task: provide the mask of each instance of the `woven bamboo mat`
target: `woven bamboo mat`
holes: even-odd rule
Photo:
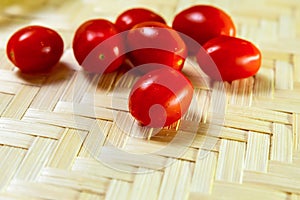
[[[0,7],[0,199],[162,199],[246,199],[295,200],[300,199],[300,0],[202,0],[173,0],[163,1],[133,0],[129,1],[115,0],[84,0],[80,1],[66,0],[22,0],[1,0]],[[175,13],[191,5],[200,3],[216,5],[228,12],[236,23],[239,37],[246,38],[259,46],[263,55],[262,67],[256,76],[228,84],[217,83],[211,87],[215,90],[208,90],[205,84],[199,83],[196,94],[199,100],[196,114],[201,117],[199,127],[187,123],[181,126],[183,130],[177,145],[165,147],[180,135],[177,126],[169,127],[151,138],[151,130],[141,130],[134,123],[128,114],[124,96],[130,87],[127,83],[132,77],[123,78],[121,72],[107,75],[100,78],[83,76],[74,59],[70,47],[74,31],[82,22],[90,18],[103,17],[113,21],[120,12],[130,7],[143,6],[158,12],[170,23]],[[29,24],[37,24],[49,26],[56,30],[63,36],[66,46],[62,61],[51,74],[37,77],[20,74],[7,59],[5,55],[5,46],[9,37],[15,30]],[[212,120],[209,102],[211,96],[220,96],[218,88],[223,88],[226,95],[222,100],[225,105],[225,115],[213,116],[224,120]],[[187,144],[185,140],[196,127],[197,135]],[[131,134],[124,134],[120,127],[130,127]],[[185,147],[183,153],[174,154],[181,144]],[[124,156],[115,153],[115,149],[125,152]],[[135,132],[144,134],[136,137]],[[115,81],[127,79],[123,83]],[[118,83],[120,90],[115,90]]]

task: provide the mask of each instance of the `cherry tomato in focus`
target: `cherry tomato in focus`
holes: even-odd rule
[[[188,48],[189,54],[194,55],[196,54],[199,48],[199,45],[203,45],[205,43],[209,40],[220,35],[235,36],[235,27],[233,22],[231,18],[223,11],[215,7],[206,5],[196,5],[184,10],[176,15],[173,21],[172,27],[176,30],[190,37],[200,44],[196,45],[190,41],[185,40],[187,44]]]
[[[129,54],[129,58],[135,67],[136,66],[151,63],[157,63],[171,67],[177,70],[182,70],[187,54],[186,46],[184,42],[176,31],[164,24],[157,22],[145,22],[137,25],[132,28],[127,35],[127,43]]]
[[[92,19],[84,23],[76,30],[75,35],[73,41],[73,49],[74,55],[79,64],[86,70],[93,73],[108,73],[114,71],[120,67],[124,61],[125,57],[123,54],[125,49],[124,44],[123,38],[119,35],[119,31],[117,29],[114,24],[107,20],[103,19]]]
[[[155,21],[160,22],[166,24],[165,20],[159,15],[156,13],[150,10],[142,8],[132,8],[134,9],[130,9],[120,14],[117,18],[115,23],[117,27],[120,31],[125,31],[129,30],[134,26],[140,23],[150,21]]]
[[[153,127],[160,127],[167,126],[177,121],[185,114],[188,109],[192,99],[193,95],[193,88],[189,80],[180,72],[168,67],[164,67],[159,69],[151,71],[140,78],[134,85],[131,91],[129,99],[129,110],[133,117],[144,126]]]
[[[58,33],[51,29],[45,27],[39,26],[28,26],[19,30],[12,35],[7,43],[7,47],[6,51],[7,55],[11,62],[23,72],[28,73],[45,72],[49,71],[52,67],[58,63],[63,53],[64,46],[63,41],[61,37]]]
[[[203,47],[206,52],[200,50],[197,56],[197,60],[199,64],[203,71],[213,79],[217,80],[230,81],[249,77],[255,75],[259,69],[261,65],[261,54],[258,48],[248,41],[241,39],[228,36],[219,36],[207,42]],[[209,58],[213,60],[216,66],[212,66],[211,62],[209,62]]]

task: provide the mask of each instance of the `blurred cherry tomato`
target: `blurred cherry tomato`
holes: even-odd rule
[[[199,64],[203,71],[213,79],[217,80],[230,81],[249,77],[254,75],[259,69],[261,65],[261,54],[258,48],[248,41],[241,39],[228,36],[219,36],[207,42],[203,47],[205,51],[200,51],[197,55],[197,60]],[[213,60],[216,66],[213,66],[209,59]]]
[[[73,51],[76,59],[81,66],[86,70],[93,73],[108,73],[113,71],[119,68],[122,64],[125,58],[124,53],[125,48],[123,39],[120,35],[117,29],[114,24],[104,19],[94,19],[85,22],[76,30],[75,35],[73,41]]]
[[[184,10],[176,15],[173,22],[172,27],[179,32],[185,34],[195,40],[200,45],[195,45],[190,41],[186,41],[188,48],[189,54],[194,55],[196,54],[199,48],[198,46],[203,44],[209,40],[220,35],[235,36],[235,27],[233,22],[229,16],[223,11],[215,7],[210,6],[206,5],[196,5]]]
[[[58,63],[63,53],[64,46],[63,41],[61,37],[58,33],[51,29],[45,27],[39,26],[28,26],[19,30],[12,35],[7,43],[7,47],[6,52],[8,57],[16,67],[17,67],[23,72],[27,73],[46,72],[50,70],[54,65]]]
[[[166,23],[164,19],[161,16],[154,12],[150,10],[142,8],[132,8],[134,9],[130,9],[120,14],[117,18],[115,23],[117,27],[120,31],[124,31],[129,30],[134,26],[140,23],[150,21],[155,21],[160,22],[165,24]]]
[[[150,63],[157,63],[168,66],[180,71],[183,67],[187,53],[186,47],[184,42],[176,31],[164,24],[157,22],[145,22],[137,25],[132,28],[127,35],[127,44],[129,53],[129,57],[134,66],[137,66]]]
[[[129,99],[129,110],[133,117],[143,125],[150,127],[160,127],[167,126],[177,121],[185,114],[188,109],[192,99],[193,95],[193,88],[189,80],[180,72],[171,68],[167,67],[162,67],[159,69],[151,71],[140,78],[134,85],[131,91]]]

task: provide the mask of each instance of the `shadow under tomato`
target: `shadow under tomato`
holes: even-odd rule
[[[56,65],[50,70],[46,72],[26,73],[24,73],[19,70],[16,71],[16,74],[18,78],[19,78],[25,82],[35,85],[35,84],[40,85],[44,85],[57,84],[64,81],[69,79],[74,72],[67,64],[61,62]]]
[[[169,127],[162,128],[161,130],[150,138],[150,140],[159,142],[170,143],[176,136],[177,132],[176,127],[178,123],[181,123],[179,122],[175,122],[174,124]]]
[[[133,66],[128,60],[124,62],[116,71],[104,74],[98,74],[100,75],[94,74],[96,75],[91,75],[87,74],[86,77],[91,80],[89,81],[94,81],[95,77],[97,77],[97,82],[98,80],[97,87],[97,91],[106,92],[112,92],[116,93],[116,89],[118,92],[123,92],[117,89],[119,89],[119,87],[124,87],[124,85],[122,85],[124,81],[128,84],[125,80],[127,78],[126,74],[132,69]],[[134,74],[130,73],[130,76],[139,76],[139,74]],[[121,88],[124,89],[126,88]]]

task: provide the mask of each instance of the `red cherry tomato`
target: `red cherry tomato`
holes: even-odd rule
[[[235,27],[233,22],[229,16],[223,11],[215,7],[210,6],[206,5],[196,5],[184,10],[176,15],[173,22],[172,27],[179,32],[185,34],[193,39],[201,45],[202,45],[209,40],[220,35],[235,36]],[[195,55],[199,49],[198,45],[191,43],[191,41],[186,41],[190,55]]]
[[[231,81],[235,80],[249,77],[254,75],[259,70],[261,63],[261,54],[258,48],[248,41],[241,39],[228,36],[219,36],[207,42],[203,47],[206,52],[200,50],[197,56],[197,60],[199,64],[203,71],[213,79],[218,80]],[[213,60],[216,66],[212,66],[212,62],[209,61],[209,58]]]
[[[183,67],[187,53],[186,47],[184,42],[176,31],[164,24],[157,22],[145,22],[135,26],[131,29],[127,35],[127,45],[129,49],[129,57],[132,63],[136,66],[151,63],[157,63],[168,66],[180,71]]]
[[[131,91],[129,99],[129,110],[133,117],[139,122],[143,125],[150,127],[160,127],[167,126],[177,121],[185,114],[188,109],[192,99],[193,95],[193,88],[189,80],[180,72],[171,68],[167,67],[163,67],[156,70],[151,71],[140,78],[134,85]]]
[[[120,14],[117,18],[115,23],[119,30],[122,31],[130,30],[132,27],[140,23],[150,21],[155,21],[160,22],[165,24],[166,23],[164,19],[161,16],[154,12],[150,10],[142,8],[132,8],[134,9],[130,9]]]
[[[73,41],[73,51],[76,59],[81,66],[86,70],[90,72],[97,73],[108,73],[113,71],[119,68],[122,64],[125,58],[124,53],[124,42],[122,37],[119,33],[117,29],[114,24],[104,19],[95,19],[84,22],[76,31]]]
[[[28,26],[19,30],[12,35],[7,43],[7,47],[6,52],[8,57],[14,65],[18,67],[22,72],[28,73],[45,72],[49,71],[52,67],[58,63],[63,53],[64,46],[63,41],[61,37],[58,33],[51,29],[45,27],[39,26]]]

